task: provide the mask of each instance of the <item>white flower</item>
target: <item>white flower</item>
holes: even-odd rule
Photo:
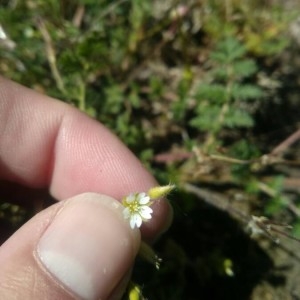
[[[123,214],[125,219],[129,219],[131,229],[132,228],[133,230],[136,226],[137,227],[139,228],[142,224],[143,221],[146,221],[152,218],[152,215],[153,211],[149,206],[153,203],[151,203],[149,195],[145,193],[133,193],[135,194],[131,194],[128,196],[124,197],[122,203],[125,208],[124,207]]]
[[[175,188],[175,185],[170,184],[166,186],[161,186],[150,188],[147,193],[143,192],[139,193],[133,193],[123,198],[122,203],[124,207],[123,213],[124,219],[129,219],[130,226],[133,230],[136,227],[141,227],[143,221],[147,221],[152,218],[153,211],[150,207],[153,203],[155,201],[161,198],[166,196],[169,192]]]

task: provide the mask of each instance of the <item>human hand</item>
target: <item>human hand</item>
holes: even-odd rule
[[[9,181],[17,187],[22,185],[32,189],[47,188],[52,196],[59,202],[36,215],[4,243],[0,249],[0,291],[1,299],[120,299],[129,278],[132,265],[140,244],[140,230],[136,229],[132,230],[122,214],[122,207],[116,199],[120,199],[132,192],[146,191],[157,183],[128,149],[110,132],[106,128],[69,105],[40,94],[0,77],[0,179],[4,184]],[[167,228],[171,219],[171,211],[166,201],[156,201],[152,207],[154,212],[151,220],[142,226],[141,235],[146,240],[152,240]],[[22,194],[23,202],[30,201],[27,194]]]

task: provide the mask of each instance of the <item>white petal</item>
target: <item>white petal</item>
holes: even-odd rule
[[[133,230],[135,227],[135,220],[132,216],[130,219],[130,226]]]
[[[145,193],[144,197],[140,198],[139,199],[139,204],[144,205],[148,203],[149,203],[150,199],[150,197],[148,196],[146,196],[145,192],[144,195]]]
[[[153,213],[152,207],[151,209],[149,206],[142,206],[139,208],[139,212],[142,213],[151,213],[149,214]]]
[[[130,219],[130,225],[133,230],[135,227],[135,226],[139,228],[140,227],[142,223],[142,219],[140,215],[138,214],[133,214]]]
[[[125,202],[128,203],[132,203],[135,199],[135,197],[136,199],[135,194],[130,194],[125,198]]]
[[[150,207],[146,206],[142,206],[141,208],[140,206],[139,212],[142,218],[145,219],[150,219],[152,218],[151,213],[152,215],[153,211]]]
[[[151,214],[143,214],[142,217],[144,221],[149,220],[153,217],[152,216]]]
[[[140,199],[145,197],[148,195],[144,192],[140,192],[142,193],[138,193],[137,198]]]
[[[127,206],[125,209],[124,207],[123,214],[124,218],[126,219],[130,218],[131,215],[130,210]]]

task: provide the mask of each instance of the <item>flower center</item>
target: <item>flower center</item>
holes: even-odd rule
[[[138,201],[137,200],[136,198],[134,201],[129,204],[128,203],[128,208],[129,208],[131,212],[138,212],[139,210],[140,205]]]

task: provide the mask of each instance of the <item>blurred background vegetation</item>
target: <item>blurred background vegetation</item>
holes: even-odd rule
[[[123,299],[300,299],[300,288],[297,279],[300,275],[299,243],[286,237],[283,224],[293,225],[292,236],[300,237],[300,157],[299,153],[300,75],[300,5],[299,1],[259,0],[185,0],[121,0],[117,1],[99,0],[48,0],[1,0],[0,5],[0,71],[3,75],[38,91],[60,99],[77,107],[110,128],[143,162],[162,184],[175,183],[179,189],[169,197],[174,209],[174,223],[169,232],[154,247],[163,260],[160,271],[138,260],[133,273],[133,284]],[[26,208],[0,199],[0,221],[16,229],[31,213]],[[249,224],[266,232],[264,237],[260,234],[256,240],[245,229]],[[270,222],[262,219],[254,224],[251,215],[267,217]],[[276,246],[274,242],[282,230],[279,236],[282,243]]]

